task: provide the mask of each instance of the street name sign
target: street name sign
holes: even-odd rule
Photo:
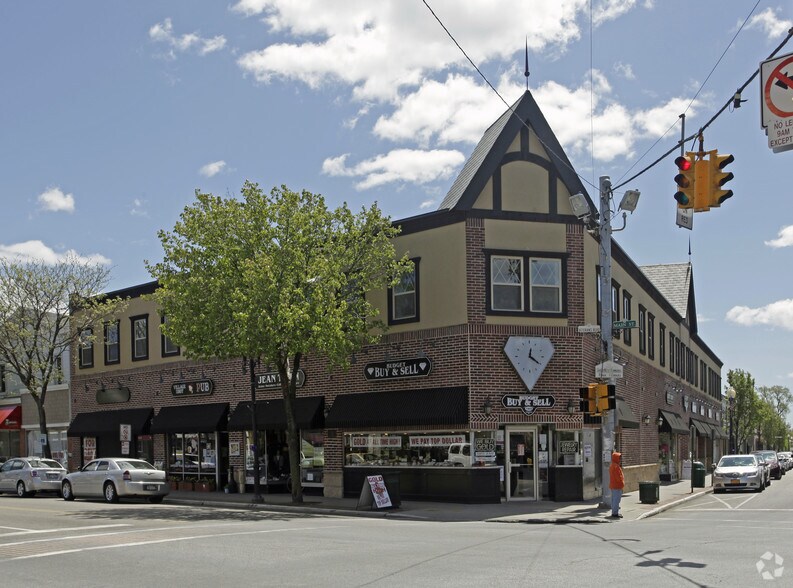
[[[637,324],[636,320],[624,320],[620,321],[615,321],[611,324],[613,329],[629,329],[636,328]]]
[[[577,327],[578,333],[600,333],[601,329],[600,330],[600,325],[594,324],[588,324],[586,325],[581,325]]]
[[[595,377],[600,379],[623,378],[623,366],[613,361],[605,361],[595,366]]]

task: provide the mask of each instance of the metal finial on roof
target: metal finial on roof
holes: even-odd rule
[[[528,39],[526,36],[525,57],[525,68],[524,75],[526,79],[526,89],[528,92],[529,86],[529,79],[530,71],[529,73],[528,52]]]

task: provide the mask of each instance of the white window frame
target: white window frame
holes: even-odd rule
[[[520,256],[498,255],[493,255],[490,259],[491,293],[491,310],[505,312],[524,312],[525,297],[524,258]],[[505,261],[510,262],[515,261],[519,263],[519,279],[518,283],[510,282],[498,282],[495,275],[496,263],[500,261]],[[519,291],[519,308],[500,308],[496,306],[496,288],[517,288]]]
[[[133,360],[139,360],[148,358],[148,342],[149,336],[148,321],[148,317],[139,317],[132,320],[133,336]],[[139,337],[138,324],[143,323],[145,330],[145,337]],[[138,352],[138,345],[140,341],[144,342],[145,348],[144,353],[140,354]]]
[[[546,313],[561,314],[563,310],[562,289],[563,278],[562,275],[563,268],[561,259],[555,258],[529,257],[529,266],[530,270],[529,274],[530,286],[530,312]],[[533,274],[532,267],[535,262],[551,263],[557,266],[558,283],[554,285],[545,284],[535,285],[532,280]],[[545,308],[541,309],[535,307],[535,295],[534,297],[535,288],[552,289],[556,289],[556,308],[550,310]]]
[[[413,272],[403,275],[399,283],[392,288],[392,305],[393,313],[392,320],[397,321],[411,319],[416,317],[417,307],[417,302],[416,298],[417,294],[416,283],[416,267],[414,263]],[[405,298],[412,297],[413,301],[413,313],[408,315],[398,315],[398,309],[397,299],[401,297]],[[411,282],[412,286],[411,289],[404,289],[406,280],[408,277],[412,278]]]

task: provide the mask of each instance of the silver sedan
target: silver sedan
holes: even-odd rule
[[[39,492],[59,492],[61,488],[61,480],[67,472],[65,468],[55,460],[36,457],[28,457],[24,458],[12,458],[3,463],[0,469],[0,492],[14,492],[20,497],[32,496]]]
[[[144,460],[125,458],[101,458],[89,462],[80,470],[67,474],[61,483],[61,494],[65,500],[73,500],[77,497],[84,498],[102,497],[108,502],[113,503],[124,497],[146,497],[152,503],[160,503],[170,490],[170,486],[166,481],[165,473]]]
[[[764,466],[755,455],[727,455],[722,457],[717,465],[712,477],[714,494],[736,489],[753,489],[757,492],[762,492],[766,486]]]

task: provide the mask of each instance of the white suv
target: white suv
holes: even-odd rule
[[[448,461],[452,463],[456,466],[460,466],[471,467],[471,447],[470,443],[455,443],[450,445],[448,453]]]

